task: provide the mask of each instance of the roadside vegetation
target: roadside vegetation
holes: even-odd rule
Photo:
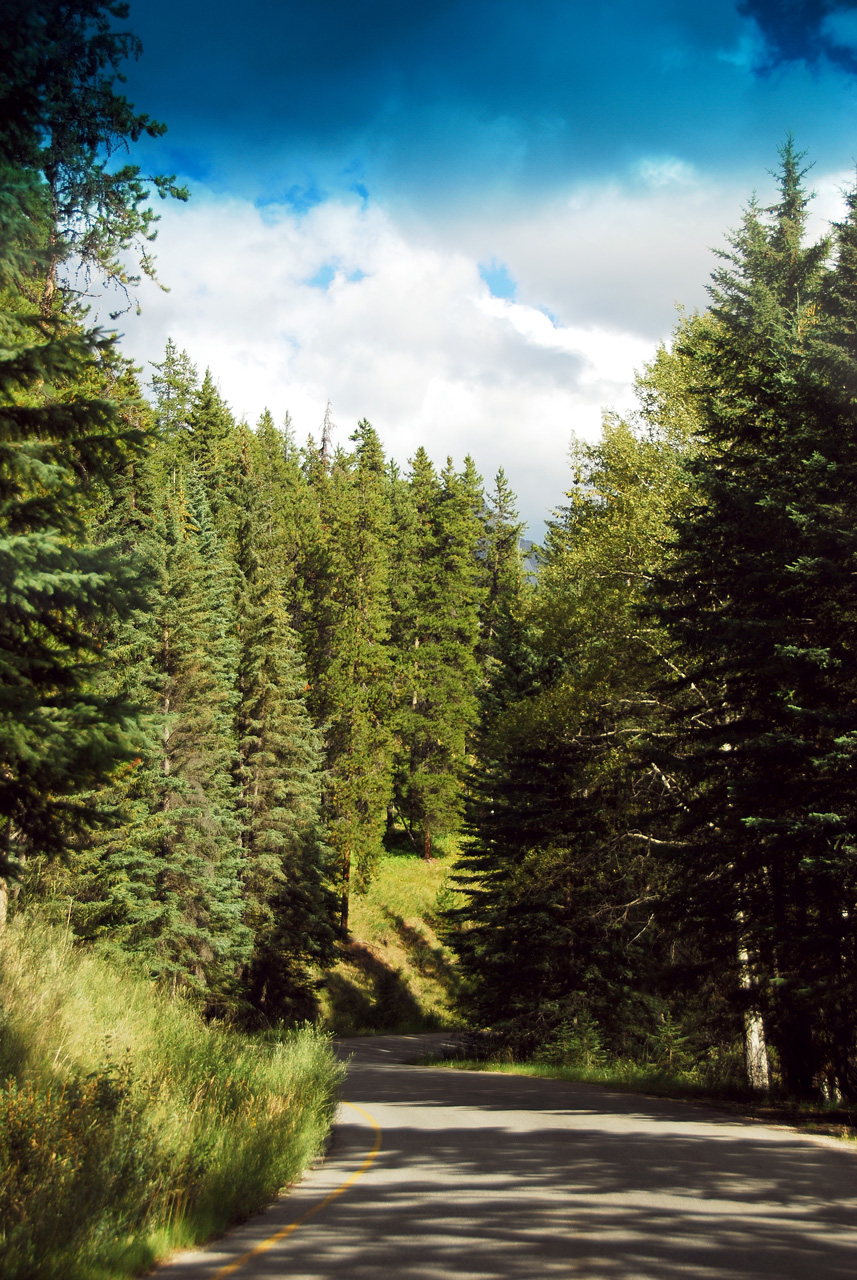
[[[9,927],[0,939],[0,1245],[4,1280],[107,1280],[137,1273],[176,1247],[196,1243],[257,1211],[283,1187],[296,1179],[319,1152],[329,1130],[342,1072],[325,1035],[311,1028],[247,1036],[216,1023],[204,1023],[189,1002],[157,993],[145,976],[117,966],[93,950],[73,949],[67,933],[30,924]]]
[[[660,1067],[654,1063],[600,1059],[588,1065],[585,1060],[564,1061],[540,1055],[525,1061],[515,1060],[508,1051],[492,1052],[489,1045],[475,1051],[472,1043],[463,1046],[460,1054],[424,1057],[421,1065],[480,1072],[489,1072],[591,1084],[619,1091],[675,1100],[710,1104],[733,1114],[771,1123],[788,1124],[817,1134],[857,1142],[857,1111],[833,1100],[804,1101],[760,1095],[747,1085],[743,1070],[729,1084],[722,1075]],[[738,1051],[736,1065],[743,1069],[742,1054]]]

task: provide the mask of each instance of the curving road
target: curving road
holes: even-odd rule
[[[557,1276],[602,1280],[678,1280],[687,1277],[734,1280],[853,1280],[857,1274],[857,1150],[847,1145],[729,1117],[708,1108],[606,1091],[595,1085],[416,1067],[407,1064],[440,1037],[372,1037],[341,1042],[352,1058],[332,1147],[325,1161],[268,1211],[204,1251],[183,1254],[163,1269],[167,1280],[276,1280],[536,1280]]]

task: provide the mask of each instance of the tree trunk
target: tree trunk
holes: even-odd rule
[[[749,954],[743,940],[739,940],[738,957],[741,985],[749,995],[749,1002],[744,1014],[744,1040],[747,1081],[751,1089],[757,1092],[767,1092],[770,1086],[770,1077],[764,1023],[761,1012],[754,1005],[755,981],[751,970]]]
[[[340,903],[340,928],[343,938],[348,938],[349,910],[349,901],[351,858],[350,849],[345,849],[343,856],[342,889]]]

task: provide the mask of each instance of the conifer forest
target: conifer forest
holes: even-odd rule
[[[638,374],[635,413],[605,412],[600,440],[572,444],[565,503],[553,513],[543,545],[524,554],[512,475],[482,478],[478,458],[435,459],[430,439],[399,467],[370,421],[296,425],[279,403],[253,422],[238,420],[219,390],[219,377],[170,340],[153,370],[135,369],[111,330],[93,326],[84,282],[99,280],[133,301],[136,277],[152,273],[153,197],[188,198],[169,174],[146,179],[133,162],[133,142],[164,130],[125,99],[118,71],[137,51],[115,0],[16,0],[0,53],[10,76],[0,98],[0,578],[0,789],[3,932],[60,928],[77,951],[137,975],[208,1024],[263,1037],[319,1019],[327,977],[349,938],[353,911],[392,846],[429,861],[444,840],[458,851],[439,926],[454,972],[455,1021],[514,1058],[585,1049],[590,1061],[635,1060],[791,1098],[857,1102],[857,188],[827,236],[810,237],[808,159],[787,139],[778,157],[774,203],[747,202],[739,227],[724,234],[704,311],[682,314],[671,339]]]

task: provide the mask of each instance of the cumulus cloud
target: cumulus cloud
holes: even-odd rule
[[[141,365],[161,358],[167,335],[213,373],[236,413],[254,422],[266,406],[280,419],[288,409],[300,439],[317,432],[329,398],[343,445],[357,420],[368,416],[400,465],[423,443],[438,463],[470,453],[487,479],[502,465],[520,496],[521,511],[537,537],[546,514],[561,501],[567,480],[566,456],[571,434],[594,438],[605,406],[625,411],[633,407],[633,376],[673,327],[675,299],[691,306],[704,302],[703,284],[712,261],[705,244],[720,240],[724,225],[738,221],[739,195],[709,189],[674,164],[674,182],[584,189],[534,208],[526,218],[486,218],[476,227],[417,228],[362,202],[326,201],[304,211],[198,194],[189,206],[166,211],[158,243],[160,275],[171,291],[144,290],[142,315],[126,317],[124,347]],[[831,179],[824,188],[824,207],[833,210],[839,193]]]

